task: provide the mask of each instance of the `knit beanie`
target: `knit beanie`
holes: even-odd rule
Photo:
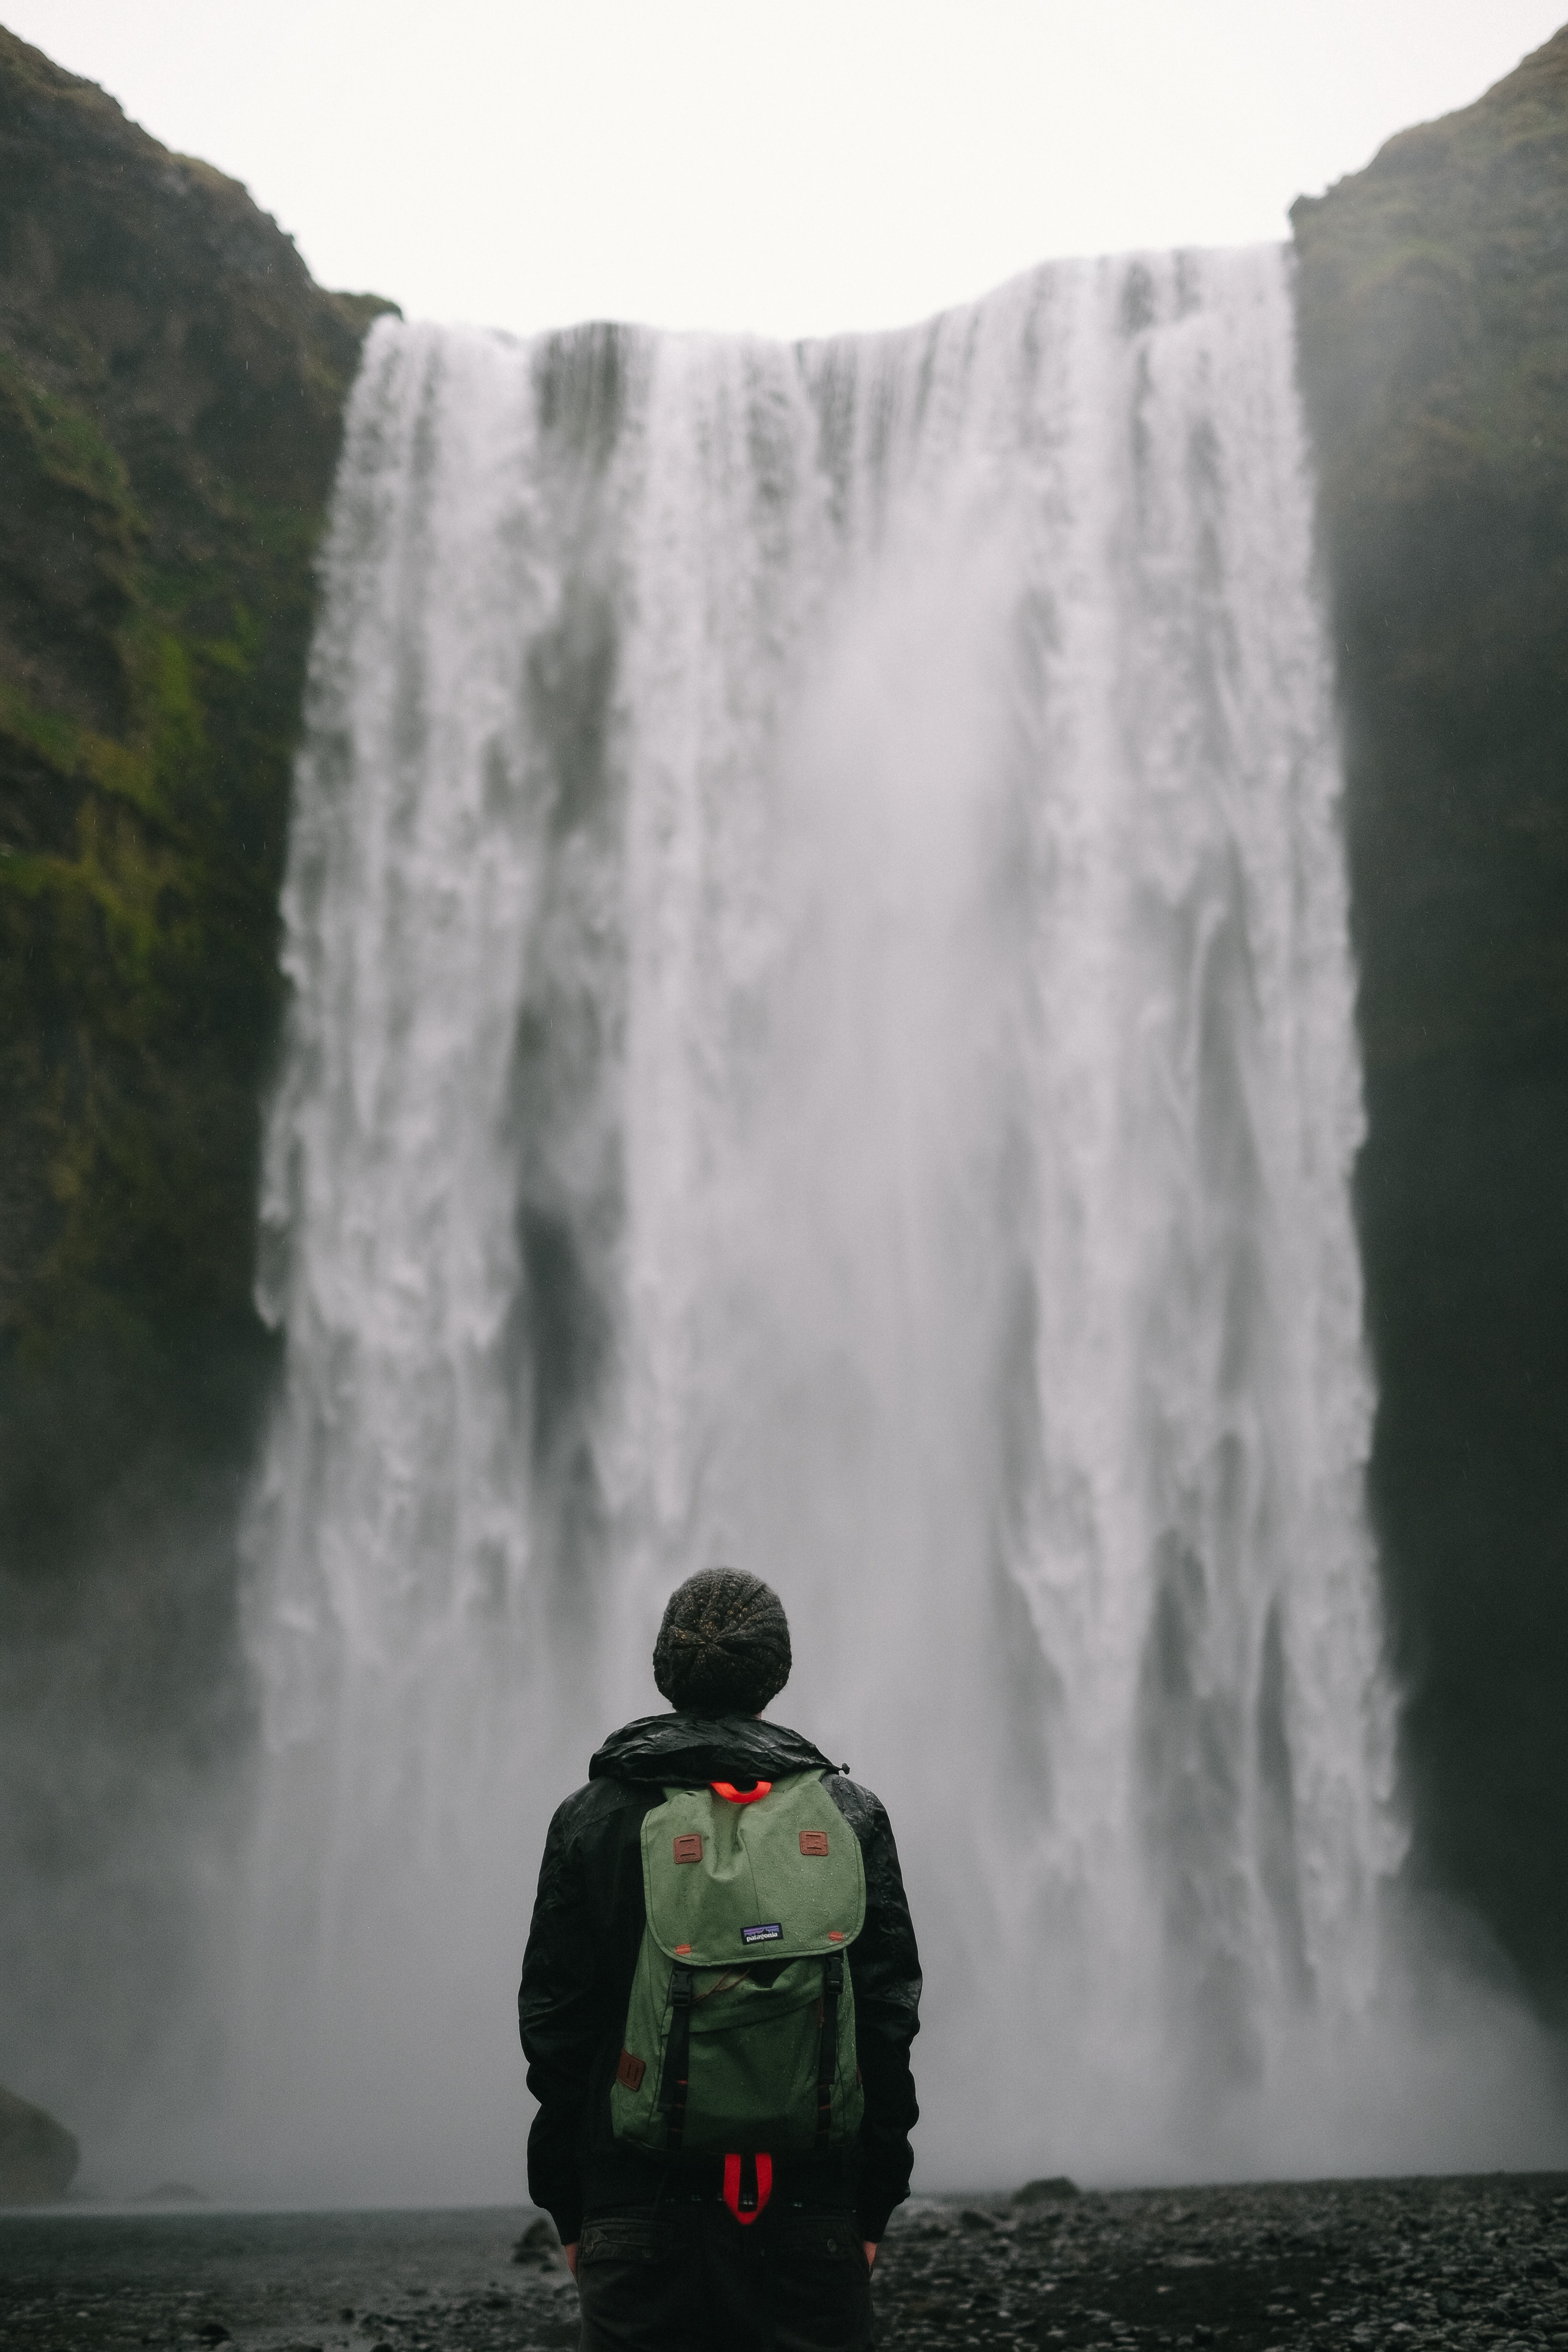
[[[758,1714],[784,1686],[791,1672],[792,1655],[786,1615],[776,1593],[760,1579],[737,1570],[720,1568],[696,1573],[678,1588],[668,1603],[652,1656],[657,1687],[677,1710],[706,1717]]]

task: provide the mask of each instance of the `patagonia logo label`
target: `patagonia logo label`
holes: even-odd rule
[[[775,1940],[782,1938],[782,1927],[778,1922],[745,1927],[741,1931],[743,1943],[749,1946],[767,1941]]]
[[[827,1856],[829,1850],[828,1833],[822,1831],[801,1831],[799,1834],[799,1851],[803,1856]]]
[[[700,1834],[686,1833],[675,1837],[673,1841],[673,1857],[676,1864],[682,1864],[700,1863],[703,1852],[703,1842]]]

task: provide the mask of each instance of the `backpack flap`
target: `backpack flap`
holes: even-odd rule
[[[850,1945],[864,1925],[866,1891],[859,1842],[815,1773],[780,1780],[762,1801],[737,1805],[708,1790],[667,1790],[665,1802],[646,1815],[641,1834],[648,1932],[667,1957],[694,1969],[717,1969],[824,1955]]]

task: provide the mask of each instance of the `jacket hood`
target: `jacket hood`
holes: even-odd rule
[[[790,1728],[749,1717],[705,1717],[674,1711],[635,1720],[610,1736],[590,1759],[589,1780],[611,1778],[637,1785],[700,1787],[716,1779],[742,1783],[805,1771],[837,1769],[813,1744]]]

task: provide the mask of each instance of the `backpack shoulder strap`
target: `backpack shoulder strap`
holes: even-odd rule
[[[838,2035],[838,2009],[844,1983],[844,1961],[842,1952],[836,1950],[824,1958],[816,2093],[816,2144],[819,2152],[828,2148],[833,2118],[833,2090],[837,2067]]]
[[[680,2149],[686,2121],[689,2072],[690,2025],[694,1995],[694,1972],[690,1967],[678,1964],[672,1968],[670,1984],[672,2012],[661,2097],[668,2113],[667,2148],[672,2156]]]

